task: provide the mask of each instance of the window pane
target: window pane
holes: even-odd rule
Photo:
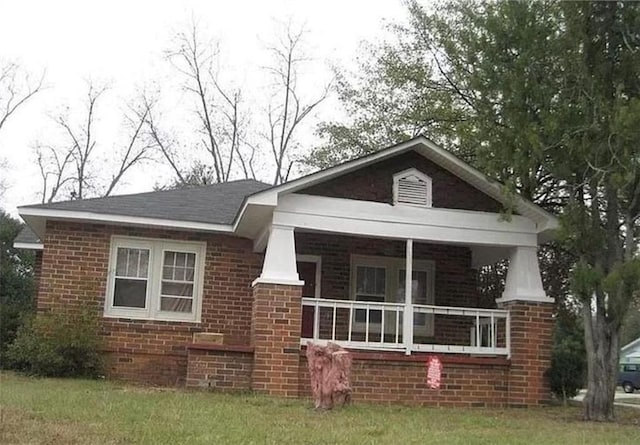
[[[385,295],[386,272],[385,268],[381,268],[365,266],[358,266],[356,269],[356,291],[358,294],[381,295]]]
[[[192,312],[192,299],[177,298],[165,297],[161,297],[161,311],[180,312],[184,312],[188,313]]]
[[[192,254],[187,256],[187,262],[186,266],[189,268],[195,268],[195,255]]]
[[[415,304],[427,304],[427,271],[412,271],[412,302]],[[399,270],[397,296],[397,302],[404,302],[405,290],[405,286],[406,270]]]
[[[116,278],[115,283],[113,305],[119,307],[141,308],[145,308],[146,304],[146,294],[147,284],[146,280],[135,280]]]
[[[166,251],[165,254],[163,268],[163,279],[167,280],[184,281],[193,282],[194,278],[194,266],[189,267],[189,264],[195,265],[195,253],[175,252]]]
[[[185,281],[185,268],[183,267],[178,266],[174,268],[174,280]]]
[[[169,295],[180,296],[193,297],[193,284],[183,283],[178,283],[166,282],[162,281],[162,295]]]
[[[148,272],[149,254],[149,250],[139,250],[140,259],[139,264],[139,268],[138,277],[145,278],[149,277],[148,276]]]
[[[116,272],[116,276],[121,277],[131,277],[144,278],[148,277],[149,249],[119,248],[117,249]]]

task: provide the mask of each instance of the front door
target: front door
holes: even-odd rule
[[[297,267],[299,278],[305,282],[302,289],[302,298],[316,298],[316,288],[317,262],[297,261]],[[303,306],[302,311],[302,329],[301,334],[302,338],[313,338],[314,316],[314,308],[309,306]]]

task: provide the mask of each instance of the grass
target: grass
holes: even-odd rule
[[[637,443],[640,433],[640,410],[618,409],[619,422],[615,423],[595,424],[580,421],[580,408],[576,406],[510,410],[425,408],[355,404],[346,408],[329,412],[315,412],[308,401],[275,399],[251,394],[236,395],[143,388],[102,381],[27,378],[10,373],[2,373],[0,377],[0,444],[326,444],[608,444]]]
[[[640,400],[639,398],[629,397],[616,397],[616,402],[625,403],[627,404],[640,405]]]

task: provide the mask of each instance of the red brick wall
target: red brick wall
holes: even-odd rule
[[[426,384],[426,365],[427,355],[398,356],[398,352],[382,354],[355,352],[351,374],[352,396],[353,402],[394,403],[416,405],[465,407],[505,407],[507,399],[507,379],[509,366],[507,360],[490,358],[486,359],[477,358],[440,356],[443,363],[442,384],[440,389],[429,389]],[[306,397],[311,396],[308,368],[305,356],[301,357],[300,374],[300,395]]]
[[[220,351],[189,348],[186,384],[187,387],[225,391],[248,391],[251,387],[251,378],[253,366],[253,352]]]
[[[388,159],[317,185],[299,191],[298,193],[350,199],[388,203],[393,203],[393,174],[411,168],[415,168],[431,177],[433,190],[432,199],[434,207],[494,212],[500,212],[502,205],[451,173],[435,164],[416,152],[412,151],[405,154]]]
[[[551,357],[553,321],[553,305],[549,303],[539,303],[516,301],[504,304],[504,308],[510,310],[511,336],[511,365],[508,379],[509,385],[508,405],[516,407],[545,404],[550,401],[550,388],[549,383],[544,374],[550,365]]]
[[[251,332],[255,350],[252,380],[252,389],[259,392],[285,397],[297,397],[299,388],[299,359],[301,324],[302,313],[301,302],[302,286],[297,286],[257,283],[253,289],[254,301],[252,315],[253,322]]]
[[[38,289],[39,289],[42,272],[42,268],[43,252],[42,250],[34,250],[34,288],[37,294]]]
[[[207,242],[201,323],[185,323],[107,318],[103,319],[102,330],[108,355],[107,372],[110,377],[163,385],[182,383],[186,375],[187,357],[186,345],[191,342],[193,332],[223,332],[225,343],[249,345],[250,340],[252,296],[250,284],[260,272],[262,260],[261,256],[253,253],[251,240],[222,235],[193,233],[154,229],[128,228],[107,225],[49,222],[44,241],[42,276],[38,294],[38,311],[78,311],[88,307],[103,315],[111,235],[121,235]]]

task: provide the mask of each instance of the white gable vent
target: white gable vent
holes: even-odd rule
[[[401,204],[428,207],[432,207],[432,182],[430,177],[415,169],[411,168],[397,173],[393,176],[393,189],[394,205]]]

